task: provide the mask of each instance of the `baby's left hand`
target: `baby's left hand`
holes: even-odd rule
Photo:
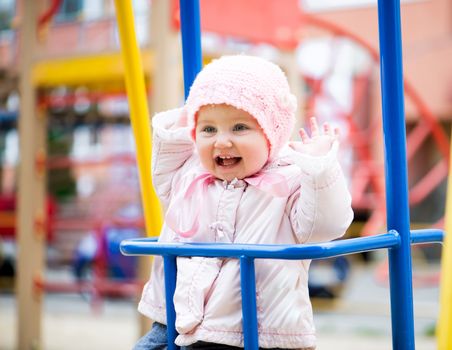
[[[293,142],[289,145],[296,151],[305,154],[313,156],[323,156],[329,152],[334,141],[338,140],[339,136],[339,128],[331,128],[330,124],[326,122],[323,125],[321,130],[319,127],[316,118],[312,117],[310,121],[311,136],[309,136],[305,129],[301,128],[299,132],[301,138],[301,142]]]

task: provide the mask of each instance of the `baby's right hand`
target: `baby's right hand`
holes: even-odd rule
[[[187,118],[187,114],[185,110],[186,109],[182,109],[181,113],[177,121],[172,125],[170,129],[174,130],[180,128],[188,126]]]

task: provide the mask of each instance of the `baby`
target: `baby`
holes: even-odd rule
[[[337,159],[338,131],[325,124],[320,128],[313,117],[310,121],[311,135],[300,129],[301,142],[289,142],[295,122],[296,98],[291,94],[284,72],[273,63],[257,57],[239,55],[225,56],[210,63],[196,77],[184,107],[157,114],[153,119],[153,180],[156,191],[166,209],[165,221],[159,242],[211,242],[265,244],[300,244],[328,241],[342,236],[352,221],[351,197]],[[205,258],[177,258],[177,281],[174,302],[176,313],[177,343],[184,349],[232,349],[243,347],[243,340],[239,262],[235,259]],[[316,342],[312,311],[308,290],[309,260],[257,260],[255,265],[259,342],[260,348],[297,349],[314,349]],[[144,288],[138,311],[155,321],[151,331],[138,341],[134,349],[165,349],[167,344],[163,268],[162,258],[156,256],[151,279]]]

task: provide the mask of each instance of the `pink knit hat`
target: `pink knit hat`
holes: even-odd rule
[[[290,138],[295,121],[296,99],[294,95],[290,93],[288,82],[284,73],[277,65],[258,57],[242,55],[224,56],[211,62],[198,74],[191,88],[185,105],[189,126],[194,137],[197,111],[204,105],[219,104],[227,104],[247,112],[255,118],[263,130],[270,145],[270,158],[276,156],[281,148]]]

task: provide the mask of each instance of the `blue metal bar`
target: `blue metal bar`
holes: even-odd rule
[[[442,243],[444,239],[444,232],[443,230],[435,229],[425,229],[421,230],[417,230],[411,231],[411,244],[433,243]]]
[[[311,259],[318,259],[385,248],[394,248],[399,246],[400,242],[400,238],[397,232],[393,231],[389,233],[366,237],[358,238],[315,244],[291,245],[236,244],[206,243],[158,243],[153,240],[146,238],[142,238],[125,240],[121,242],[121,250],[124,255],[163,255],[186,256],[223,257],[239,258],[243,256],[251,258],[288,259],[288,260]]]
[[[180,348],[175,345],[175,341],[177,334],[175,327],[176,316],[174,307],[173,298],[176,286],[177,267],[176,262],[176,256],[172,255],[163,255],[164,263],[165,287],[166,306],[167,322],[167,332],[168,350],[175,350]]]
[[[241,286],[242,304],[243,325],[244,343],[245,350],[259,350],[258,339],[258,329],[256,307],[256,297],[255,276],[254,259],[244,256],[240,257]]]
[[[187,98],[189,93],[190,88],[196,76],[201,69],[202,65],[201,40],[200,23],[200,15],[199,0],[180,0],[180,9],[181,29],[184,76],[184,88],[185,98]],[[173,302],[173,297],[176,285],[177,266],[175,256],[165,256],[165,283],[166,295],[167,315],[168,337],[168,345],[169,349],[179,349],[173,344],[177,334],[175,328],[175,321],[176,317]]]
[[[124,255],[153,255],[176,254],[180,256],[233,257],[239,257],[243,255],[254,258],[293,259],[319,259],[379,249],[396,247],[400,241],[399,235],[394,231],[390,233],[360,238],[336,241],[319,244],[315,244],[299,246],[293,245],[281,245],[223,244],[199,243],[171,244],[157,243],[157,238],[145,238],[125,240],[121,242],[121,250]],[[444,238],[444,231],[436,229],[411,230],[411,244],[434,243],[441,243]]]
[[[404,114],[404,102],[401,27],[400,22],[400,0],[378,0],[378,6],[380,51],[380,64],[384,138],[385,154],[386,203],[387,207],[387,226],[389,230],[396,230],[400,235],[401,243],[399,247],[389,250],[390,286],[393,349],[415,349],[414,330],[412,281],[409,217],[406,148],[406,136]]]
[[[181,24],[182,46],[184,77],[184,86],[185,98],[187,98],[189,93],[190,88],[196,76],[202,67],[201,35],[200,26],[200,11],[199,0],[180,0],[180,14]]]

